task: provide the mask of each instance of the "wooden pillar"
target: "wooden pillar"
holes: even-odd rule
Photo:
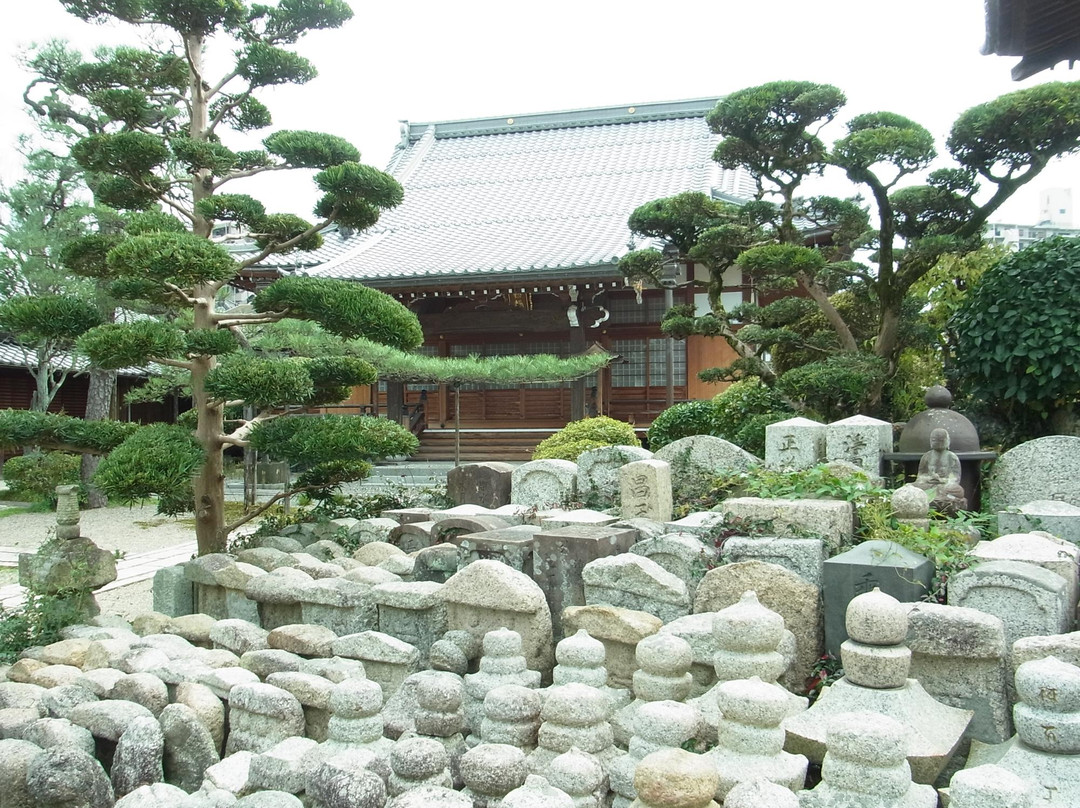
[[[387,381],[387,417],[399,423],[403,415],[404,395],[404,382]]]

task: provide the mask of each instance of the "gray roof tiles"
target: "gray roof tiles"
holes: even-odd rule
[[[703,117],[717,99],[636,107],[637,119],[624,107],[518,117],[525,130],[515,131],[503,119],[411,125],[409,144],[396,153],[388,168],[406,188],[403,205],[384,214],[374,229],[344,239],[329,231],[320,250],[270,258],[262,265],[304,269],[312,275],[364,281],[383,286],[426,284],[436,281],[529,272],[534,278],[565,276],[567,269],[615,272],[611,267],[630,250],[631,235],[625,223],[631,211],[647,201],[687,191],[705,192],[732,180],[711,159],[718,137],[711,133]],[[735,187],[747,188],[745,177],[735,177]]]

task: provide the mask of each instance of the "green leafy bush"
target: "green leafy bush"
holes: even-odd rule
[[[655,418],[648,431],[648,444],[652,452],[676,440],[695,435],[709,435],[723,437],[718,419],[717,409],[713,401],[690,401],[674,405],[664,410]]]
[[[55,490],[57,485],[77,485],[79,481],[80,457],[62,452],[36,452],[11,458],[4,463],[3,476],[13,497],[18,500],[34,503],[44,503],[54,508],[57,501]]]
[[[582,452],[604,446],[619,445],[640,446],[640,442],[630,424],[605,416],[599,416],[571,422],[565,427],[540,443],[533,454],[532,460],[549,459],[559,459],[575,461]]]
[[[10,664],[16,661],[22,651],[31,647],[48,645],[61,639],[60,632],[64,627],[86,621],[85,604],[75,598],[35,593],[28,591],[23,605],[17,609],[5,612],[0,617],[0,663]]]
[[[777,391],[831,421],[859,411],[866,401],[868,391],[884,381],[887,371],[884,359],[867,354],[855,353],[845,353],[832,356],[820,362],[814,362],[791,369],[782,375],[777,383]]]
[[[765,443],[765,426],[792,417],[792,410],[775,390],[764,385],[756,378],[749,378],[734,383],[712,400],[716,410],[715,420],[718,430],[715,434],[760,457],[764,455]]]

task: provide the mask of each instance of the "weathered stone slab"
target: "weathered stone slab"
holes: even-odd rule
[[[778,537],[805,538],[808,534],[820,536],[833,551],[850,544],[854,530],[854,510],[852,504],[846,501],[825,499],[766,499],[750,497],[725,499],[717,509],[727,515],[747,520],[771,522],[774,535]]]
[[[583,452],[578,458],[578,486],[580,499],[591,507],[609,507],[617,501],[620,495],[619,468],[629,463],[653,458],[653,453],[640,447],[619,445],[601,447]]]
[[[865,542],[824,562],[823,572],[825,648],[828,652],[839,658],[841,644],[849,637],[845,622],[848,605],[856,596],[867,593],[876,588],[902,602],[918,602],[929,592],[934,572],[934,565],[930,560],[895,543],[875,540]]]
[[[788,471],[806,469],[824,461],[826,453],[826,430],[823,424],[806,418],[796,417],[765,426],[766,440],[765,464],[768,468]]]
[[[586,604],[582,574],[585,565],[598,558],[628,552],[637,539],[636,532],[606,527],[569,527],[538,533],[533,538],[533,577],[546,597],[550,612],[557,619],[567,607]]]
[[[978,609],[1001,618],[1004,623],[1007,647],[1023,637],[1066,633],[1072,626],[1068,597],[1068,587],[1064,579],[1056,573],[1027,563],[1011,561],[992,561],[964,570],[950,578],[947,595],[949,605]]]
[[[1026,503],[1013,510],[997,512],[998,529],[1000,535],[1038,531],[1044,531],[1074,544],[1080,544],[1080,507],[1067,502],[1048,500],[1038,500],[1033,502]]]
[[[830,461],[845,461],[858,467],[873,479],[881,478],[882,455],[893,450],[892,426],[887,422],[861,415],[857,415],[828,424],[826,428],[826,458]]]
[[[1023,443],[1010,449],[997,459],[987,482],[987,498],[992,507],[997,510],[1018,507],[1037,500],[1061,501],[1080,507],[1080,437],[1064,436],[1047,436]]]
[[[700,512],[694,512],[681,519],[669,522],[665,525],[668,531],[676,533],[687,533],[703,537],[724,522],[724,514],[713,511],[704,511]]]
[[[479,560],[470,564],[450,578],[440,589],[438,595],[446,604],[449,630],[465,630],[481,642],[486,632],[506,627],[521,635],[524,654],[530,668],[541,672],[548,679],[554,662],[551,613],[543,592],[536,582],[517,570],[493,560]]]
[[[569,461],[561,460],[537,460],[517,466],[512,473],[511,504],[533,507],[539,510],[563,506],[577,499],[577,465]]]
[[[553,511],[540,517],[540,525],[544,530],[575,526],[594,526],[605,527],[615,523],[619,518],[610,514],[585,508],[580,509]]]
[[[782,683],[792,690],[801,690],[823,652],[821,590],[788,570],[775,564],[758,561],[748,561],[721,566],[707,572],[698,588],[694,604],[694,613],[715,612],[739,602],[746,591],[755,592],[761,605],[779,614],[784,620],[785,627],[796,637],[796,656]]]
[[[701,496],[709,490],[715,477],[725,474],[745,471],[761,464],[761,460],[732,443],[717,437],[705,435],[698,435],[680,439],[666,445],[655,453],[655,459],[662,460],[670,464],[673,489],[681,499]]]
[[[907,644],[912,653],[910,677],[917,679],[932,697],[950,706],[973,711],[974,715],[965,736],[986,743],[999,743],[1010,738],[1012,727],[1007,691],[1010,679],[1005,641],[1004,625],[1000,619],[977,610],[931,603],[917,603],[909,610]]]
[[[333,643],[332,651],[335,656],[359,660],[363,663],[367,677],[381,686],[385,698],[389,698],[398,690],[406,677],[420,669],[420,653],[413,645],[381,632],[367,631],[339,638]]]
[[[533,539],[536,534],[542,532],[542,528],[532,525],[517,525],[501,529],[455,536],[450,540],[459,547],[459,566],[463,568],[474,561],[485,559],[498,561],[531,577],[533,573]]]
[[[1061,575],[1067,586],[1070,614],[1075,614],[1078,596],[1078,574],[1080,570],[1080,548],[1070,542],[1042,533],[1007,534],[991,541],[981,541],[970,551],[978,561],[1018,561],[1033,564]]]
[[[380,631],[395,637],[414,646],[420,654],[420,665],[427,668],[430,648],[448,629],[446,607],[438,595],[442,585],[434,582],[383,583],[372,590],[372,598],[378,609]]]
[[[432,540],[432,532],[435,526],[434,521],[425,521],[421,522],[406,522],[393,529],[390,534],[389,542],[400,549],[404,553],[409,554],[425,548],[437,542]]]
[[[709,547],[692,535],[673,533],[639,541],[632,546],[629,552],[648,558],[685,583],[692,600],[698,584],[706,569],[716,561],[715,549]]]
[[[562,619],[564,635],[569,637],[583,629],[605,646],[606,657],[605,662],[608,672],[608,686],[618,688],[631,688],[634,672],[638,667],[636,657],[636,646],[641,640],[658,632],[663,625],[660,619],[648,613],[608,606],[582,606],[568,608],[563,612]]]
[[[666,623],[690,613],[690,596],[684,582],[649,559],[632,553],[618,555],[594,560],[585,566],[582,573],[586,605],[605,605],[652,613]]]
[[[435,543],[442,543],[451,542],[454,536],[504,529],[510,526],[507,520],[487,514],[464,515],[460,514],[450,515],[446,512],[433,514],[435,524],[431,531],[431,540]]]
[[[456,505],[474,504],[489,508],[496,508],[510,503],[511,487],[511,479],[514,468],[511,464],[496,462],[461,464],[447,472],[447,494]]]
[[[752,560],[756,560],[779,565],[798,575],[818,587],[822,586],[823,566],[825,559],[825,543],[819,539],[807,539],[764,537],[752,537],[732,536],[724,541],[720,556],[724,563],[735,563]]]

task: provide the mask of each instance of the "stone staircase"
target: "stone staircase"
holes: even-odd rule
[[[461,429],[461,462],[499,461],[504,462],[528,462],[538,444],[558,430],[552,429]],[[455,433],[453,429],[429,429],[420,435],[421,446],[418,452],[410,458],[410,462],[441,461],[454,462]]]

